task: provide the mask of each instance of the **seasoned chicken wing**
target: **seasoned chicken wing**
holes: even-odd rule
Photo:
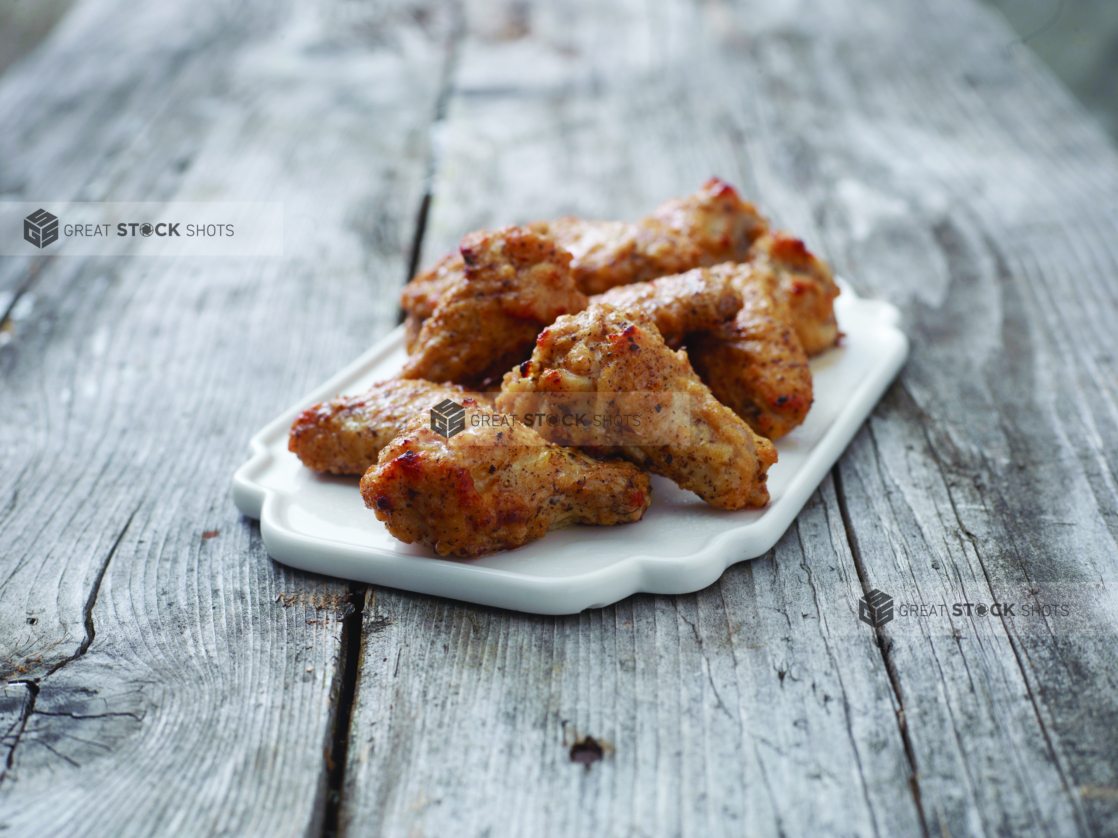
[[[692,369],[685,352],[668,349],[652,320],[641,311],[623,311],[599,303],[576,315],[561,317],[540,335],[532,359],[506,374],[497,403],[498,410],[539,427],[542,436],[560,444],[592,448],[606,454],[619,454],[646,469],[669,478],[718,508],[733,509],[763,506],[768,500],[766,473],[777,457],[775,448],[717,400]]]
[[[699,263],[687,267],[710,266],[729,261],[745,261],[753,243],[769,230],[769,224],[753,204],[742,200],[734,187],[715,177],[709,179],[697,192],[689,196],[669,200],[655,210],[652,218],[677,231],[698,247],[702,255]]]
[[[572,254],[571,269],[578,287],[586,294],[600,294],[616,286],[652,279],[726,261],[744,261],[752,244],[768,230],[768,224],[751,203],[742,201],[733,187],[713,177],[695,194],[663,203],[652,215],[636,222],[592,221],[571,217],[531,223],[528,228],[551,236],[558,245]],[[417,275],[403,290],[401,304],[407,314],[409,336],[418,334],[418,325],[434,312],[435,304],[464,272],[464,264],[457,253],[441,258],[434,267]],[[414,342],[409,340],[409,353]]]
[[[721,325],[732,318],[742,306],[741,292],[736,286],[732,272],[717,268],[700,268],[650,281],[621,286],[590,298],[591,303],[605,303],[623,311],[641,310],[652,319],[667,344],[675,349],[681,346],[687,333],[707,331]]]
[[[758,239],[750,250],[749,260],[759,266],[771,268],[779,279],[777,296],[787,307],[791,321],[807,355],[813,356],[833,346],[837,340],[839,333],[832,304],[839,293],[829,266],[810,252],[801,240],[784,231],[775,231]]]
[[[536,432],[510,418],[466,400],[468,419],[465,428],[448,439],[432,430],[422,416],[413,418],[404,431],[383,449],[379,460],[361,479],[361,492],[366,504],[400,541],[428,545],[441,555],[471,557],[519,547],[551,530],[574,524],[611,525],[638,521],[652,501],[649,477],[633,464],[620,460],[600,461],[583,453],[549,444]]]
[[[418,274],[406,284],[401,295],[401,306],[409,316],[414,316],[420,324],[428,317],[432,315],[439,301],[452,285],[463,277],[465,265],[460,249],[445,254],[429,269]]]
[[[422,324],[414,349],[401,374],[402,378],[474,384],[497,378],[529,355],[538,332],[562,314],[581,311],[589,301],[575,286],[569,270],[570,255],[548,237],[524,228],[509,227],[498,230],[473,233],[463,239],[460,250],[464,266],[463,275],[440,300],[433,315]]]
[[[410,419],[417,415],[427,415],[430,409],[447,398],[460,403],[466,397],[489,407],[491,399],[453,384],[438,384],[421,380],[390,379],[379,383],[360,395],[344,396],[308,407],[292,424],[288,448],[308,467],[317,471],[339,474],[363,475],[376,461],[380,450],[399,434]]]
[[[579,288],[588,294],[601,293],[617,285],[652,279],[663,275],[681,272],[701,263],[703,254],[701,248],[684,233],[653,217],[648,217],[637,222],[609,221],[592,221],[569,216],[553,220],[532,223],[533,229],[544,230],[572,254],[572,271]]]
[[[735,318],[711,330],[691,335],[686,339],[692,366],[720,402],[733,410],[759,434],[772,440],[778,439],[803,422],[813,401],[812,376],[806,355],[789,318],[786,304],[778,292],[779,280],[771,268],[746,263],[716,266],[709,271],[733,283],[740,292],[743,304]]]

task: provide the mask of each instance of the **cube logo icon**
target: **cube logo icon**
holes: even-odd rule
[[[448,398],[431,409],[430,414],[431,430],[448,439],[465,429],[465,410],[464,406],[449,399]]]
[[[24,220],[24,239],[39,248],[44,248],[58,239],[58,218],[54,215],[40,208],[40,209],[28,216]]]
[[[892,597],[877,589],[873,589],[859,601],[859,619],[874,628],[878,628],[883,626],[893,619],[894,613]]]

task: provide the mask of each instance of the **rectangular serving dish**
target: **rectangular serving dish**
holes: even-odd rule
[[[677,594],[699,590],[714,582],[730,564],[764,554],[777,542],[853,437],[905,362],[909,342],[899,327],[900,313],[889,303],[858,298],[844,282],[835,313],[845,335],[841,345],[811,360],[815,401],[804,424],[776,443],[780,460],[769,471],[770,502],[763,510],[719,511],[661,477],[653,477],[653,504],[640,523],[614,527],[577,526],[555,532],[519,549],[471,560],[438,557],[432,550],[398,542],[363,504],[356,477],[323,476],[307,470],[287,448],[288,431],[295,417],[309,404],[362,390],[399,372],[405,358],[402,326],[252,436],[251,458],[234,473],[233,499],[241,513],[260,520],[262,536],[270,555],[284,564],[314,572],[482,604],[541,614],[566,614],[604,606],[637,592]]]

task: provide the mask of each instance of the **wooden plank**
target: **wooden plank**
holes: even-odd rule
[[[323,828],[348,588],[343,583],[285,570],[268,559],[256,524],[240,517],[231,504],[228,484],[254,430],[393,326],[396,288],[405,274],[427,165],[426,136],[447,54],[445,17],[405,3],[356,8],[347,3],[240,5],[88,3],[77,5],[41,50],[13,69],[0,86],[0,187],[5,199],[283,201],[286,233],[283,258],[127,257],[0,259],[6,302],[0,355],[0,658],[7,683],[0,712],[6,760],[0,782],[0,822],[15,835],[302,834]]]
[[[779,221],[803,235],[863,291],[901,304],[914,340],[914,359],[842,463],[837,493],[827,484],[772,556],[733,569],[714,587],[693,597],[640,597],[580,618],[549,620],[459,606],[378,590],[369,613],[341,823],[353,834],[449,834],[453,824],[492,834],[906,834],[1111,834],[1118,830],[1114,679],[1117,409],[1113,338],[1117,159],[1082,111],[993,16],[969,3],[911,4],[780,3],[743,7],[711,1],[695,8],[667,4],[564,8],[472,3],[441,140],[424,257],[429,262],[468,229],[567,212],[633,217],[715,172],[738,183]],[[1064,620],[919,617],[895,618],[870,654],[871,632],[854,619],[853,601],[872,586],[886,589],[900,603],[1071,601],[1077,609]],[[787,702],[788,688],[824,678],[827,696],[843,695],[844,732]],[[588,772],[568,760],[574,735],[603,736],[612,746]],[[794,746],[804,729],[810,761]],[[812,608],[800,603],[813,580]]]
[[[968,6],[777,4],[741,10],[710,2],[700,7],[582,7],[551,19],[548,10],[474,6],[443,138],[428,244],[441,250],[468,227],[564,212],[634,216],[716,171],[740,183],[866,291],[901,303],[917,345],[912,363],[839,469],[771,556],[736,569],[694,597],[642,597],[574,619],[530,618],[377,590],[368,609],[342,819],[349,833],[642,834],[798,833],[1105,834],[1115,833],[1114,672],[1115,410],[1113,361],[1115,157],[1078,110],[1024,54],[997,48],[1006,32]],[[0,781],[0,823],[48,833],[305,831],[319,826],[342,589],[267,564],[256,531],[230,514],[224,482],[249,430],[349,356],[390,318],[388,294],[361,310],[351,300],[402,268],[424,158],[422,105],[432,106],[441,53],[422,24],[395,40],[346,17],[272,18],[189,19],[172,9],[133,19],[143,37],[123,45],[99,9],[80,7],[48,49],[0,89],[2,146],[0,179],[6,198],[68,188],[67,166],[95,197],[179,199],[220,178],[228,194],[301,198],[318,224],[282,265],[0,259],[7,345],[0,349],[4,402],[0,513],[6,578],[0,596],[8,677],[0,717],[11,767]],[[853,612],[867,585],[925,603],[1074,595],[1075,615],[1045,623],[898,618],[883,630],[884,659]],[[353,51],[329,37],[339,24],[373,34],[390,59],[354,80]],[[604,758],[584,769],[569,750],[585,734],[605,740]],[[332,109],[298,78],[341,85],[346,108]],[[149,48],[139,84],[118,55]],[[87,49],[105,88],[71,69]],[[415,130],[367,129],[390,110]],[[349,218],[362,235],[338,239]],[[383,68],[404,69],[381,86]]]
[[[1118,159],[1102,135],[1027,53],[994,49],[1013,37],[982,9],[964,4],[941,4],[860,18],[856,29],[837,7],[822,8],[810,39],[779,38],[792,23],[785,17],[769,28],[748,20],[768,83],[786,97],[772,112],[776,136],[807,138],[817,217],[834,264],[866,291],[901,303],[916,350],[901,379],[842,462],[840,494],[867,586],[881,588],[900,601],[930,604],[1017,602],[1015,618],[897,618],[884,629],[888,662],[902,698],[924,812],[932,834],[1111,834],[1118,828],[1117,753],[1111,731],[1118,704],[1113,687],[1115,616],[1115,377],[1104,370],[1112,347],[1114,238],[1111,229],[1118,196]],[[1047,620],[1023,618],[1022,603],[1071,604],[1071,615]],[[836,130],[813,134],[802,121],[807,110],[829,117]],[[893,45],[884,55],[866,44]]]
[[[355,701],[341,823],[346,834],[640,835],[803,834],[911,834],[922,829],[894,704],[895,695],[878,650],[855,617],[861,589],[830,483],[768,557],[732,569],[714,587],[690,597],[637,597],[599,612],[558,619],[511,614],[377,589],[367,611],[361,676]],[[708,25],[684,4],[578,4],[558,10],[541,3],[520,17],[520,6],[470,4],[445,122],[438,132],[438,167],[423,253],[429,262],[468,229],[572,212],[599,217],[637,217],[668,196],[690,192],[715,172],[758,193],[751,159],[741,155],[745,121],[727,79],[741,63],[722,63]],[[570,750],[585,735],[607,743],[605,757],[585,770]]]
[[[341,824],[346,835],[452,834],[535,835],[911,834],[921,830],[893,711],[893,693],[876,647],[855,629],[859,588],[840,519],[826,511],[836,501],[829,481],[770,556],[731,568],[717,584],[694,596],[637,596],[613,606],[562,619],[514,614],[376,588],[366,609],[361,678],[355,703]],[[585,766],[578,745],[589,736],[601,744],[604,758]]]

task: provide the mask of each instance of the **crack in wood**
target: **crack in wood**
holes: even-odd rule
[[[907,727],[905,716],[905,705],[899,675],[891,656],[891,642],[881,627],[875,627],[874,631],[889,680],[899,707],[896,720],[911,773],[910,786],[925,838],[930,834],[921,799],[918,768],[913,745]],[[864,595],[868,595],[872,587],[869,583],[843,489],[840,467],[837,463],[831,472],[840,513],[854,565]]]
[[[701,634],[696,624],[687,618],[679,608],[679,597],[673,596],[672,601],[679,619],[689,626],[694,636],[707,680],[716,702],[716,706],[733,722],[737,723],[738,721],[725,704],[714,682],[709,659],[706,652]]]
[[[444,122],[454,87],[461,45],[466,31],[464,7],[460,1],[453,4],[450,14],[452,19],[447,44],[447,53],[439,85],[430,131],[434,132],[440,124]],[[426,232],[435,179],[439,165],[439,154],[436,142],[429,142],[424,178],[424,192],[416,214],[415,231],[412,240],[404,284],[408,284],[418,271],[422,254],[422,246]],[[398,310],[397,323],[402,323],[406,314],[401,306]]]
[[[363,621],[368,602],[369,586],[362,584],[350,585],[348,592],[348,612],[343,620],[339,654],[342,665],[338,675],[334,717],[331,741],[326,753],[326,788],[321,835],[325,838],[333,838],[339,834],[340,816],[343,800],[353,707],[362,659],[363,637]]]
[[[40,688],[37,682],[29,680],[9,683],[25,686],[29,693],[19,720],[14,727],[19,727],[16,731],[2,770],[0,770],[0,785],[7,778],[14,764],[15,753],[25,731],[28,722],[33,712]]]
[[[8,683],[25,685],[29,693],[13,742],[9,749],[4,768],[0,773],[0,784],[8,776],[14,764],[15,753],[25,731],[31,715],[36,712],[35,705],[41,689],[40,682],[73,661],[85,655],[94,640],[96,633],[92,615],[106,571],[140,507],[138,504],[129,516],[97,572],[83,608],[83,617],[85,632],[85,637],[74,654],[62,660],[40,678]],[[44,712],[40,711],[39,715],[61,716],[69,715],[75,718],[95,718],[98,716],[82,716],[71,714]],[[126,715],[136,717],[130,713],[107,713],[100,715],[109,716]],[[77,766],[70,758],[60,755],[63,758]],[[55,750],[47,745],[48,749]]]
[[[1009,622],[1004,614],[998,617],[1025,685],[1028,698],[1049,755],[1083,831],[1088,832],[1083,814],[1059,758],[1056,748],[1037,702],[1037,698]],[[995,588],[979,546],[979,539],[967,529],[960,512],[953,488],[940,457],[936,456],[925,415],[902,382],[898,385],[916,408],[917,423],[942,481],[947,499],[960,533],[970,544],[992,599],[997,599]],[[1013,554],[1027,582],[1032,585],[1033,581],[1017,547],[1011,540]],[[1051,635],[1052,630],[1046,617],[1042,620]],[[986,505],[984,493],[980,491],[984,510]],[[958,581],[960,588],[963,583],[960,577]],[[844,502],[840,495],[840,505]]]
[[[836,679],[841,692],[841,702],[846,732],[853,746],[852,753],[861,783],[863,796],[867,809],[871,814],[875,837],[881,833],[877,820],[877,815],[869,795],[869,786],[866,777],[852,722],[851,704],[835,653],[827,633],[824,633],[826,653],[836,674]],[[806,559],[807,553],[799,523],[795,522],[794,526],[802,560],[801,565],[812,592],[812,598],[820,623],[826,626],[826,620],[824,612],[820,605],[818,592],[811,569]],[[828,506],[824,503],[822,507],[824,517],[829,521]],[[825,707],[829,701],[833,700],[828,694],[823,693],[823,703]],[[811,687],[815,692],[815,681]]]
[[[93,619],[93,612],[106,571],[142,504],[135,507],[117,536],[105,559],[94,578],[90,593],[83,607],[83,621],[86,635],[75,654],[61,661],[49,670],[43,678],[48,677],[73,661],[85,655],[92,644],[96,634]]]

